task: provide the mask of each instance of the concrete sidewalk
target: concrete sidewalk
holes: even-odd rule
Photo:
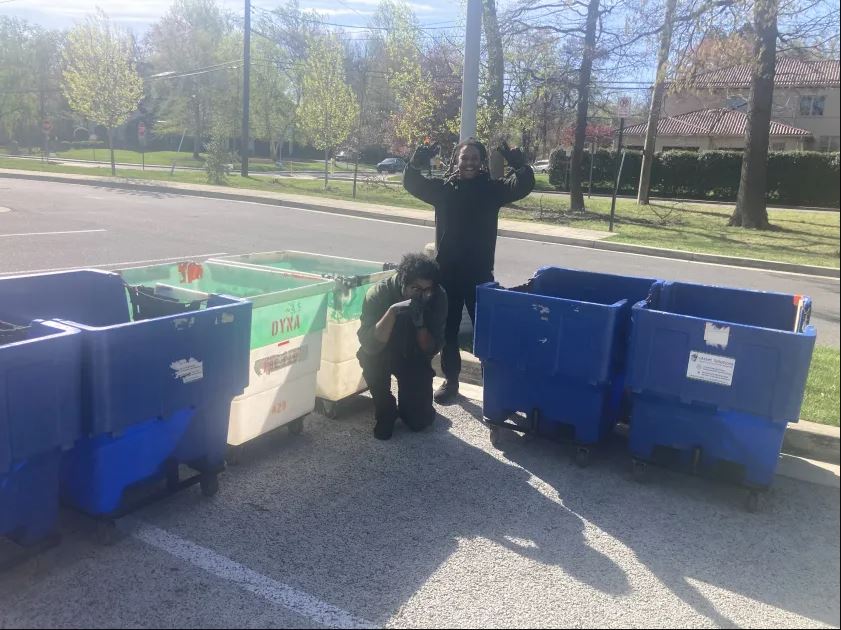
[[[434,218],[431,211],[302,195],[286,194],[256,190],[230,188],[199,184],[191,184],[75,174],[60,174],[8,169],[0,169],[0,177],[14,178],[147,191],[151,193],[179,194],[292,207],[417,225],[434,226]],[[580,229],[534,222],[500,219],[498,236],[570,245],[580,247],[731,266],[805,274],[824,277],[841,278],[841,271],[837,268],[797,264],[683,251],[612,242],[610,232]]]

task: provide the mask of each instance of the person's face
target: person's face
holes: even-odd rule
[[[406,299],[420,299],[423,301],[428,301],[432,296],[434,292],[434,283],[432,280],[419,278],[411,281],[404,286],[403,294]]]
[[[480,171],[481,159],[479,151],[475,146],[470,145],[462,147],[458,156],[458,173],[460,179],[471,179],[476,177]]]

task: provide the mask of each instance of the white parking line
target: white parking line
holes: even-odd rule
[[[109,263],[90,263],[58,268],[49,268],[41,269],[0,272],[0,276],[7,275],[21,275],[37,273],[45,273],[87,268],[127,267],[148,264],[172,262],[191,260],[199,260],[226,255],[228,252],[218,252],[214,253],[209,253],[188,255],[155,259],[128,261]]]
[[[211,550],[191,542],[157,527],[136,521],[137,528],[132,532],[133,536],[147,544],[206,571],[220,578],[234,583],[241,588],[289,610],[315,623],[333,628],[375,628],[375,624],[354,616],[343,610],[250,569]]]
[[[24,233],[0,234],[0,238],[5,237],[19,237],[36,236],[57,235],[78,234],[87,233],[106,232],[106,229],[90,229],[88,230],[56,231],[50,232],[36,232]]]

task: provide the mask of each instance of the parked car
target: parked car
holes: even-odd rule
[[[405,169],[406,163],[402,158],[396,157],[391,157],[383,160],[377,164],[377,172],[381,173],[386,172],[393,174],[399,172],[401,172]]]
[[[537,160],[533,165],[533,169],[535,173],[548,173],[550,166],[549,160]]]

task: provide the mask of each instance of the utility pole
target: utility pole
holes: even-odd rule
[[[460,142],[470,137],[475,137],[477,124],[477,110],[482,14],[482,0],[468,0],[465,41],[464,65],[460,135]]]
[[[250,60],[251,6],[250,0],[245,0],[244,5],[244,34],[243,57],[243,101],[241,141],[241,177],[248,177],[249,130],[250,86]]]

